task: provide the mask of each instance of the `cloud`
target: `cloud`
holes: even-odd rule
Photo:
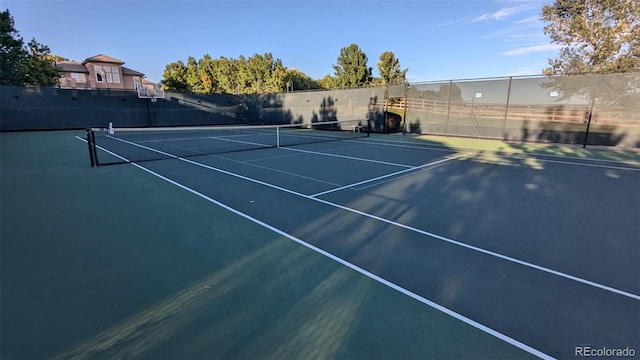
[[[489,20],[503,20],[512,16],[519,13],[533,9],[533,8],[529,3],[524,5],[504,8],[492,13],[486,13],[474,19],[473,22],[477,22]]]
[[[449,26],[452,25],[469,21],[471,19],[468,17],[464,17],[466,18],[463,18],[447,22],[438,24],[436,25],[439,27]]]
[[[514,24],[528,24],[535,23],[539,22],[539,16],[532,16],[514,22]]]
[[[559,50],[561,46],[557,44],[540,44],[531,46],[523,47],[507,51],[502,53],[502,55],[507,56],[517,56],[529,54],[533,53],[537,53],[555,51]]]

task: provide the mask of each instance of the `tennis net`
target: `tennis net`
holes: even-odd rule
[[[367,120],[350,120],[346,121],[320,122],[308,124],[267,125],[255,126],[219,126],[197,127],[159,127],[137,128],[97,128],[87,129],[87,138],[91,163],[93,166],[133,162],[138,162],[189,157],[259,149],[282,147],[339,140],[355,139],[369,136],[369,128]]]

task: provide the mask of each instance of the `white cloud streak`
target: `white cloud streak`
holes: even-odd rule
[[[537,16],[532,16],[514,22],[514,24],[525,24],[538,23],[539,21],[539,17]]]
[[[477,22],[489,20],[498,20],[496,21],[504,20],[516,14],[526,11],[531,10],[532,7],[529,3],[524,5],[504,8],[492,13],[487,13],[480,16],[474,19],[473,22]]]
[[[555,51],[559,50],[561,46],[557,44],[541,44],[539,45],[523,47],[503,52],[502,55],[507,56],[517,56],[529,54],[534,53],[538,53]]]

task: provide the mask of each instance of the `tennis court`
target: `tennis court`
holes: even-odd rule
[[[420,358],[575,358],[577,348],[633,350],[636,358],[640,349],[640,155],[636,152],[446,138],[372,134],[365,137],[352,125],[340,127],[341,141],[304,142],[282,146],[234,132],[223,144],[252,145],[258,149],[208,147],[203,143],[225,135],[198,135],[197,141],[169,139],[163,134],[117,140],[109,134],[96,142],[97,157],[101,163],[132,162],[113,166],[90,167],[84,132],[2,133],[2,358]]]

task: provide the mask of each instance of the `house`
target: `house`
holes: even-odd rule
[[[57,61],[55,66],[64,71],[64,75],[60,79],[59,87],[70,89],[97,89],[130,90],[135,91],[139,87],[154,88],[155,84],[145,79],[143,73],[124,67],[124,61],[102,54],[87,58],[83,62],[67,61]]]

